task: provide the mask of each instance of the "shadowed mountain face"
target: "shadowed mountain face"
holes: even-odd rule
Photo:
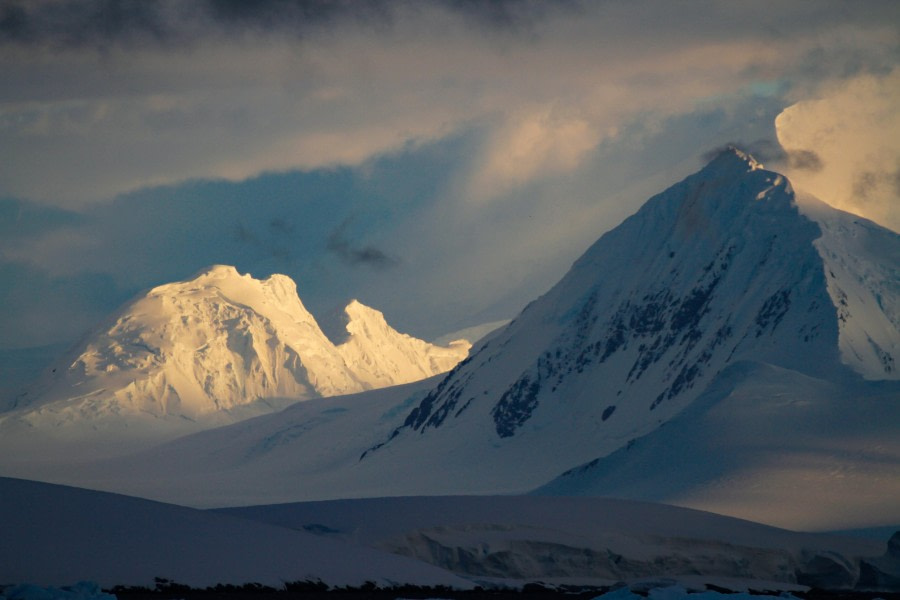
[[[427,436],[453,422],[487,422],[500,443],[534,431],[570,431],[573,424],[603,432],[603,438],[640,435],[687,406],[726,365],[743,360],[761,361],[815,376],[851,372],[840,360],[840,315],[830,291],[823,259],[814,242],[823,235],[818,224],[800,213],[788,181],[737,151],[727,151],[698,173],[650,200],[638,213],[599,240],[552,290],[532,304],[500,335],[478,349],[414,409],[396,434]],[[890,367],[880,373],[892,377]]]
[[[576,410],[595,416],[600,428],[623,432],[616,422],[632,421],[626,428],[638,432],[645,423],[667,418],[688,404],[727,363],[744,359],[760,360],[811,373],[824,373],[838,363],[838,321],[826,287],[821,258],[812,243],[821,233],[816,224],[799,214],[788,182],[778,174],[766,171],[748,156],[727,151],[699,173],[650,200],[641,211],[597,242],[554,289],[528,307],[504,333],[471,357],[409,416],[404,426],[422,432],[440,428],[447,419],[465,419],[466,411],[486,413],[498,438],[512,438],[525,429],[542,427],[558,420],[555,412]]]
[[[603,237],[581,257],[558,285],[528,306],[510,326],[479,347],[418,404],[392,434],[364,454],[363,463],[389,448],[392,457],[416,449],[440,457],[444,471],[488,485],[491,470],[503,484],[536,482],[564,464],[586,462],[625,446],[675,417],[699,398],[728,367],[748,362],[769,365],[775,370],[742,368],[731,373],[721,387],[784,371],[797,375],[781,392],[790,394],[800,382],[821,379],[836,387],[827,396],[845,398],[865,379],[897,379],[893,356],[900,356],[896,285],[900,279],[899,236],[864,220],[820,205],[799,206],[788,181],[735,149],[722,153],[701,171],[649,200],[639,212]],[[565,493],[579,493],[578,485],[566,485]],[[609,493],[609,489],[588,486],[593,493]],[[883,390],[858,393],[883,397]],[[509,471],[516,462],[524,467],[514,474]],[[804,387],[801,396],[818,398]]]

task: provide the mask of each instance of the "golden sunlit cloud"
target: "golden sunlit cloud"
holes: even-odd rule
[[[864,75],[841,84],[828,86],[817,99],[798,102],[784,110],[776,120],[777,138],[789,155],[786,171],[796,188],[810,193],[833,206],[865,217],[900,232],[900,109],[900,68],[884,76]]]
[[[509,119],[489,143],[484,153],[483,162],[476,171],[470,183],[469,196],[478,199],[494,196],[526,183],[536,177],[564,173],[577,168],[583,157],[599,143],[602,135],[590,122],[576,115],[562,115],[555,113],[552,108],[543,107],[532,111],[522,111]]]

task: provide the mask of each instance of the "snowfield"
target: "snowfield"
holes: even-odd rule
[[[0,477],[0,583],[27,583],[61,586],[88,579],[108,588],[115,585],[153,586],[155,576],[195,587],[222,584],[259,583],[278,587],[290,581],[320,580],[330,585],[360,585],[369,580],[384,585],[395,582],[468,588],[472,583],[440,569],[417,561],[277,526],[136,498]]]
[[[339,500],[226,509],[214,511],[292,528],[319,532],[324,537],[349,541],[419,559],[468,577],[563,582],[579,581],[603,585],[655,577],[667,577],[694,583],[705,580],[755,581],[758,590],[764,582],[775,587],[800,583],[852,587],[858,576],[858,558],[881,556],[885,551],[885,542],[825,535],[797,533],[760,524],[699,511],[652,503],[587,497],[483,496],[449,496]]]
[[[859,581],[861,558],[875,564],[886,551],[883,541],[825,535],[803,534],[698,511],[650,503],[609,499],[523,496],[412,497],[329,501],[204,511],[106,493],[0,477],[0,582],[59,586],[88,579],[101,585],[152,586],[156,577],[196,587],[224,584],[258,583],[277,587],[292,581],[321,581],[330,586],[413,584],[468,589],[477,584],[519,585],[531,581],[601,585],[664,579],[702,588],[704,582],[729,585],[732,589],[798,589],[800,585],[850,589]]]
[[[101,492],[0,477],[0,582],[60,586],[87,579],[104,586],[153,586],[156,577],[195,587],[252,583],[280,587],[285,581],[321,581],[330,586],[413,584],[468,589],[477,584],[521,585],[529,581],[607,585],[656,579],[702,587],[704,583],[726,584],[733,589],[794,589],[805,586],[851,589],[859,582],[861,564],[878,564],[886,550],[883,541],[829,535],[803,534],[700,511],[643,502],[607,499],[524,496],[458,496],[387,498],[315,502],[204,511]]]

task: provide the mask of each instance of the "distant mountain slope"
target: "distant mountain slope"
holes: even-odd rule
[[[106,437],[162,439],[272,411],[296,400],[350,393],[422,379],[448,370],[466,356],[469,344],[461,340],[442,348],[394,331],[379,312],[354,301],[345,309],[348,339],[337,347],[328,339],[299,299],[294,281],[277,274],[264,281],[240,274],[231,266],[214,266],[190,280],[158,286],[125,306],[59,363],[51,374],[20,399],[16,412],[0,417],[0,431],[26,427],[48,433],[58,429],[61,437]]]
[[[124,496],[0,477],[0,583],[31,583],[43,585],[69,585],[86,579],[108,587],[119,585],[152,587],[157,577],[192,586],[256,583],[277,587],[291,581],[321,581],[332,586],[359,586],[369,581],[386,586],[398,581],[421,585],[443,585],[466,589],[473,584],[450,573],[415,560],[290,529],[201,511]]]
[[[631,441],[617,451],[570,470],[536,490],[540,495],[596,495],[657,501],[696,508],[800,530],[828,530],[836,523],[845,528],[885,524],[900,525],[900,441],[900,383],[891,381],[838,384],[769,365],[741,361],[726,368],[694,403],[655,431]]]

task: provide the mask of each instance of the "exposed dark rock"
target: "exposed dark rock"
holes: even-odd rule
[[[504,393],[500,400],[491,411],[495,424],[495,430],[501,438],[513,436],[516,430],[524,424],[531,416],[538,403],[537,396],[541,388],[539,381],[533,380],[526,373],[513,386]]]

